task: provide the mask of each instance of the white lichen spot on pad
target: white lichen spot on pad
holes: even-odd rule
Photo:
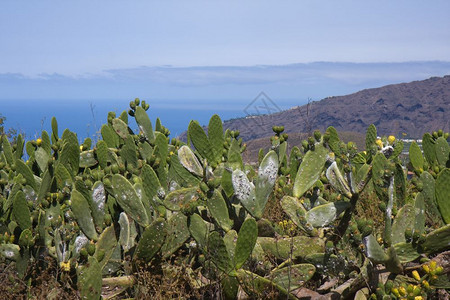
[[[235,191],[235,194],[238,199],[243,200],[241,199],[246,199],[252,195],[253,194],[254,196],[254,191],[255,187],[254,187],[253,183],[250,182],[245,174],[245,173],[240,170],[235,170],[232,175],[232,184]]]
[[[100,210],[104,210],[105,203],[106,199],[106,196],[103,184],[98,184],[94,189],[92,194],[93,200],[93,201],[98,209]]]

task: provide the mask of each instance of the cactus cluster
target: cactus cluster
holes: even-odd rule
[[[176,256],[191,277],[191,289],[206,290],[218,283],[222,297],[233,299],[242,293],[258,298],[270,289],[285,297],[296,299],[301,288],[310,280],[325,281],[336,277],[336,287],[321,292],[378,299],[392,298],[427,297],[435,287],[450,287],[442,268],[424,261],[432,255],[450,249],[450,168],[448,134],[441,131],[424,135],[422,149],[414,141],[409,148],[409,163],[405,167],[400,159],[404,143],[392,136],[379,138],[374,125],[367,129],[365,151],[358,151],[354,143],[343,143],[332,126],[323,133],[317,131],[298,147],[289,148],[283,126],[274,126],[270,151],[260,150],[257,169],[244,163],[242,155],[246,147],[238,131],[224,130],[219,115],[213,115],[206,130],[195,120],[189,124],[186,143],[170,137],[170,133],[157,118],[154,128],[147,112],[150,105],[138,99],[130,102],[130,109],[117,116],[111,112],[101,130],[101,138],[94,146],[89,137],[80,143],[76,134],[67,129],[60,135],[56,118],[52,119],[52,133],[44,132],[34,141],[26,141],[19,135],[13,145],[3,134],[0,145],[0,259],[14,267],[19,277],[28,278],[33,264],[46,264],[40,257],[50,256],[63,273],[73,277],[75,287],[82,299],[100,299],[103,285],[116,286],[119,292],[133,293],[135,271],[149,265],[166,270]],[[383,220],[381,225],[358,215],[357,206],[370,192],[377,195]],[[383,264],[391,274],[389,281],[364,289],[373,264]],[[284,216],[283,221],[274,222],[265,212],[268,201],[276,201]],[[405,268],[412,263],[422,267],[419,273]],[[139,132],[133,132],[130,122],[134,118]],[[408,168],[414,174],[411,180],[406,179]],[[24,149],[29,160],[23,161]]]

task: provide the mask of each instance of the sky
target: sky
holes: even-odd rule
[[[61,102],[77,105],[87,112],[93,103],[104,113],[109,110],[121,111],[127,108],[129,101],[137,97],[144,99],[163,113],[178,108],[178,115],[189,114],[206,124],[207,120],[199,111],[229,111],[228,117],[242,115],[244,108],[263,92],[283,109],[332,96],[350,94],[363,89],[450,74],[450,0],[420,1],[301,0],[289,1],[256,0],[242,1],[133,1],[105,0],[25,1],[0,1],[0,108],[0,112],[15,126],[36,128],[42,119],[50,120],[52,116],[35,113],[44,111],[54,115],[66,108]],[[26,118],[20,114],[25,103],[32,108]],[[80,122],[86,122],[86,116],[79,114]],[[33,110],[33,106],[40,106],[40,110]]]
[[[315,1],[309,0],[281,1],[117,1],[0,1],[0,73],[19,73],[28,76],[36,76],[43,73],[82,76],[101,73],[106,70],[151,66],[231,66],[280,65],[321,61],[344,62],[396,62],[437,60],[450,61],[450,1],[401,1]]]

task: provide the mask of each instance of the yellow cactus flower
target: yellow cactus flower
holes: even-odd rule
[[[406,291],[405,287],[401,286],[402,287],[398,287],[400,288],[398,289],[401,296],[405,296],[407,295],[407,291]]]
[[[376,142],[377,145],[381,148],[383,148],[383,143],[381,139],[377,139]]]
[[[423,300],[423,297],[421,296],[417,296],[413,299],[416,300]]]
[[[422,267],[423,269],[427,274],[430,273],[430,269],[428,265],[423,265]]]
[[[60,262],[60,266],[63,271],[68,272],[70,271],[70,261],[66,262]]]
[[[437,265],[436,261],[431,261],[429,265],[431,270],[434,271],[436,270]]]
[[[418,272],[416,271],[418,270],[414,270],[412,273],[413,278],[417,280],[418,281],[420,281],[420,276]]]
[[[40,138],[39,137],[36,141],[37,146],[40,146],[42,143],[42,139]]]
[[[392,145],[395,141],[396,140],[395,136],[391,135],[388,137],[388,141],[390,145],[391,144]]]

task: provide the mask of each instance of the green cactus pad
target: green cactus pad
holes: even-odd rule
[[[154,133],[151,122],[146,112],[142,107],[138,106],[135,111],[135,119],[139,127],[139,129],[143,134],[148,141],[153,142],[155,138]]]
[[[18,134],[16,138],[16,143],[15,143],[16,148],[14,154],[14,159],[19,160],[22,158],[23,154],[24,140],[21,134]]]
[[[161,248],[161,254],[163,258],[168,258],[183,245],[190,235],[187,229],[187,217],[180,212],[175,212],[170,218],[167,222],[167,231],[166,229],[167,235],[165,241]]]
[[[258,229],[256,221],[252,218],[247,218],[244,222],[239,231],[238,237],[237,239],[234,257],[235,264],[235,268],[237,269],[241,268],[252,252],[256,242],[258,234]]]
[[[436,177],[435,187],[436,201],[440,211],[443,219],[446,224],[450,224],[450,169],[446,168],[438,174],[437,179]]]
[[[71,194],[71,205],[72,211],[76,219],[79,226],[85,235],[90,239],[97,240],[98,236],[95,227],[91,213],[90,205],[84,196],[77,190],[73,190]]]
[[[26,151],[29,157],[29,160],[31,160],[35,158],[35,153],[36,149],[32,142],[31,141],[27,141],[25,145]],[[45,151],[43,148],[42,150],[45,152]],[[1,146],[1,142],[0,140],[0,144]],[[39,147],[38,149],[40,149]]]
[[[219,116],[216,114],[211,117],[211,118],[209,122],[208,129],[208,136],[212,150],[214,155],[213,160],[211,163],[219,164],[221,162],[224,140],[222,121]]]
[[[189,217],[189,230],[192,236],[201,248],[202,247],[206,247],[209,234],[209,230],[208,227],[207,222],[202,219],[200,215],[199,215],[195,213]]]
[[[25,178],[26,182],[26,184],[30,185],[35,191],[37,191],[37,187],[36,182],[34,178],[33,172],[31,170],[22,160],[16,160],[16,171],[21,174]]]
[[[241,169],[241,170],[244,168],[241,154],[240,150],[240,146],[238,140],[234,139],[231,142],[230,148],[228,149],[227,158],[227,166],[231,168],[232,170]]]
[[[304,262],[314,265],[316,268],[316,272],[326,275],[332,275],[337,276],[344,270],[348,268],[348,264],[344,257],[328,253],[316,253],[308,255],[304,258]]]
[[[12,212],[16,221],[21,229],[23,230],[31,228],[32,225],[31,220],[31,216],[30,211],[28,207],[27,202],[25,195],[22,191],[18,191],[20,192],[17,192],[14,198]]]
[[[424,159],[422,153],[422,151],[418,145],[415,141],[413,141],[410,146],[409,151],[409,155],[410,161],[414,169],[418,170],[421,169],[423,170],[424,165]]]
[[[365,163],[361,165],[361,166],[358,170],[353,178],[352,185],[352,192],[355,193],[359,193],[363,190],[367,183],[370,179],[370,176],[371,166]]]
[[[119,216],[119,220],[118,223],[120,227],[119,242],[125,252],[129,251],[135,244],[135,239],[137,235],[134,223],[134,221],[127,216],[125,212],[121,212]]]
[[[303,225],[306,221],[305,214],[306,216],[306,210],[299,200],[297,198],[289,196],[285,196],[281,199],[280,203],[284,211],[290,218],[299,228],[303,228]]]
[[[262,161],[258,169],[258,176],[255,182],[255,209],[253,213],[251,212],[257,219],[261,218],[265,208],[266,204],[275,184],[278,172],[279,167],[278,158],[276,152],[272,150],[268,152]]]
[[[234,190],[235,195],[249,212],[254,214],[256,210],[256,204],[255,197],[256,199],[255,187],[253,183],[249,181],[246,174],[238,169],[233,171],[232,176],[232,182]]]
[[[327,168],[326,172],[326,176],[328,180],[334,189],[335,189],[340,193],[344,195],[348,198],[352,198],[352,194],[347,182],[342,175],[338,167],[336,162],[334,162]]]
[[[39,202],[43,200],[47,193],[50,189],[51,183],[52,183],[52,179],[47,169],[42,176],[42,180],[40,185],[37,199]]]
[[[414,208],[411,204],[407,204],[400,209],[397,214],[392,225],[392,243],[394,244],[404,242],[406,242],[405,231],[408,229],[412,230],[414,227],[415,213]]]
[[[90,204],[91,209],[91,213],[93,217],[94,223],[96,227],[98,232],[103,229],[103,225],[104,217],[106,213],[106,193],[103,182],[96,181],[93,186],[88,199],[91,199],[92,201]]]
[[[156,196],[158,191],[161,187],[159,180],[156,174],[152,168],[148,165],[144,165],[141,172],[141,177],[144,190],[145,193],[149,200],[152,201],[153,197]],[[151,202],[154,206],[155,204]]]
[[[417,250],[412,243],[402,242],[400,243],[394,244],[393,246],[401,263],[405,263],[413,261],[419,257],[420,255]]]
[[[425,133],[423,136],[422,141],[422,145],[423,153],[429,165],[434,166],[437,162],[435,147],[435,143],[432,137],[429,133]]]
[[[369,154],[371,148],[375,143],[377,139],[377,130],[374,124],[371,124],[367,129],[366,133],[366,137],[365,142],[366,150]]]
[[[436,253],[450,248],[450,224],[446,225],[433,231],[427,235],[423,244],[422,245],[423,248],[426,253]]]
[[[112,256],[116,247],[118,244],[115,233],[114,225],[111,225],[103,230],[98,239],[95,250],[94,257],[99,261],[101,269],[103,270]]]
[[[259,297],[265,293],[275,289],[280,293],[280,299],[297,299],[296,297],[290,294],[282,287],[277,284],[273,281],[246,270],[242,269],[237,271],[237,278],[245,292],[255,298]]]
[[[143,204],[139,198],[130,182],[126,178],[119,174],[113,175],[111,180],[114,197],[123,210],[140,225],[146,227],[149,223],[149,219]]]
[[[302,286],[305,282],[310,280],[313,276],[315,274],[316,270],[315,266],[311,264],[296,264],[290,266],[275,270],[276,271],[271,272],[270,276],[276,284],[280,286],[289,291],[292,291]]]
[[[429,217],[440,226],[444,225],[441,214],[439,211],[436,201],[435,190],[435,179],[431,174],[426,171],[421,174],[420,178],[423,188],[422,193],[424,197],[426,212]]]
[[[193,188],[183,188],[169,193],[164,200],[163,203],[165,207],[173,211],[178,211],[190,203],[194,203],[195,202],[199,199],[199,195],[196,187],[191,187]]]
[[[63,141],[63,146],[60,155],[59,161],[66,166],[67,169],[75,176],[78,172],[80,161],[80,148],[76,134],[66,129],[63,133],[62,137]]]
[[[198,185],[199,181],[199,179],[192,174],[185,168],[182,166],[179,160],[177,155],[172,155],[170,159],[170,161],[169,176],[170,180],[176,181],[179,185],[184,187]]]
[[[404,148],[404,144],[402,140],[397,140],[394,146],[394,150],[392,154],[389,159],[392,160],[398,157],[402,152]]]
[[[51,123],[52,133],[52,141],[57,141],[59,139],[58,134],[58,125],[57,121],[55,117],[52,117]]]
[[[440,166],[445,167],[445,166],[450,167],[447,164],[450,158],[449,156],[450,152],[450,148],[449,144],[446,139],[442,138],[444,137],[440,137],[435,141],[435,145],[436,157],[437,161]]]
[[[208,256],[215,265],[222,271],[229,275],[233,276],[235,273],[233,264],[229,255],[225,244],[223,239],[216,230],[209,235],[208,240],[207,250]]]
[[[18,245],[14,244],[0,244],[0,257],[2,257],[9,260],[17,261],[20,257],[20,248]]]
[[[101,140],[97,143],[95,153],[98,161],[101,168],[105,168],[107,166],[108,158],[109,160],[108,148],[108,144],[103,140]]]
[[[342,155],[341,154],[340,147],[339,148],[340,140],[337,131],[333,126],[331,126],[327,128],[326,133],[330,135],[329,136],[328,144],[331,150],[338,156]]]
[[[120,151],[120,154],[122,158],[126,163],[128,168],[132,167],[133,168],[137,167],[137,160],[138,160],[136,152],[136,146],[133,139],[129,138],[131,139],[126,139],[123,146]]]
[[[302,161],[295,179],[293,190],[293,196],[299,198],[314,185],[317,180],[319,179],[326,161],[328,153],[328,151],[322,144],[317,144],[314,151],[308,151]]]
[[[235,257],[236,243],[238,237],[238,233],[234,230],[228,230],[230,231],[226,232],[223,238],[226,248],[231,260],[234,262]]]
[[[229,218],[229,214],[227,205],[219,190],[214,190],[213,194],[207,200],[207,206],[209,211],[211,215],[221,228],[226,232],[230,230],[233,225],[233,221]]]
[[[128,127],[126,123],[122,120],[118,118],[114,118],[116,119],[113,119],[112,124],[114,130],[117,135],[123,139],[127,139],[129,135]]]
[[[185,145],[183,145],[178,151],[178,157],[181,164],[190,172],[200,177],[204,176],[203,175],[203,168],[197,158],[189,147]]]
[[[337,219],[341,213],[343,213],[346,209],[350,207],[350,202],[339,201],[341,202],[334,202],[321,205],[315,207],[308,211],[305,216],[307,221],[311,226],[316,227],[323,227],[328,225]]]
[[[372,261],[376,263],[385,263],[388,259],[388,257],[381,246],[378,243],[375,237],[371,234],[363,238],[363,242],[365,246],[366,254],[367,257]]]
[[[6,159],[7,164],[12,165],[15,163],[15,159],[14,157],[12,148],[10,143],[9,142],[7,137],[6,134],[2,134],[4,135],[1,135],[1,142],[3,153]]]
[[[214,151],[207,136],[204,131],[202,127],[195,121],[191,121],[188,128],[188,134],[195,148],[201,156],[211,162],[215,161],[215,157]]]
[[[414,209],[415,213],[414,228],[414,233],[417,234],[422,234],[425,230],[425,224],[426,220],[425,211],[425,200],[424,195],[422,192],[417,194],[415,201]]]
[[[98,164],[98,161],[95,159],[94,154],[94,150],[88,150],[80,153],[80,160],[79,167],[82,168],[87,168],[92,167]]]
[[[149,226],[145,229],[135,251],[134,256],[134,261],[139,262],[149,262],[160,249],[164,242],[166,235],[166,228],[167,226],[166,221],[162,218],[158,218]]]
[[[77,285],[80,292],[80,298],[88,300],[96,300],[101,298],[102,279],[102,275],[100,266],[98,262],[95,258],[91,256],[88,260],[87,264],[80,266],[77,270],[77,276],[78,280]]]
[[[257,242],[262,248],[266,254],[272,255],[279,259],[285,260],[289,258],[295,259],[298,258],[302,258],[309,254],[318,253],[323,253],[325,250],[325,243],[323,239],[313,237],[299,236],[295,236],[292,238],[281,238],[279,239],[267,237],[258,237]]]
[[[111,125],[105,124],[101,127],[101,134],[104,142],[106,142],[108,146],[108,148],[117,148],[119,145],[119,137],[115,132]]]

